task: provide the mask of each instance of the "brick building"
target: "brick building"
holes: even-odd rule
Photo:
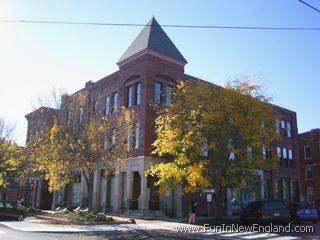
[[[60,113],[60,117],[66,120],[66,124],[78,124],[86,120],[89,115],[101,116],[108,115],[113,116],[123,106],[134,109],[139,117],[139,125],[135,131],[136,137],[134,156],[126,161],[126,166],[117,166],[114,176],[106,176],[103,171],[97,171],[94,175],[93,208],[103,210],[113,209],[111,211],[126,213],[129,209],[137,214],[161,214],[160,212],[177,216],[187,215],[187,207],[193,198],[198,200],[200,215],[207,213],[207,202],[197,194],[182,196],[182,186],[177,186],[174,190],[164,193],[159,193],[153,185],[153,178],[145,177],[144,173],[149,167],[151,162],[156,163],[163,161],[151,155],[151,145],[155,138],[154,129],[154,121],[155,115],[152,104],[162,103],[169,106],[171,102],[171,92],[177,80],[186,79],[197,79],[184,73],[184,65],[188,63],[153,17],[118,61],[119,70],[96,82],[88,81],[84,88],[73,94],[63,96]],[[257,180],[252,183],[250,189],[228,189],[226,196],[226,209],[228,214],[235,213],[250,200],[260,198],[281,198],[288,202],[299,200],[299,167],[297,159],[297,129],[296,114],[292,111],[275,106],[275,110],[279,113],[279,120],[275,125],[275,130],[283,135],[283,140],[274,144],[275,151],[281,159],[279,169],[271,171],[256,170]],[[70,102],[82,92],[89,94],[90,104],[85,106],[79,106],[76,112],[70,114],[68,107]],[[73,186],[74,203],[86,197],[86,188],[83,179]],[[54,198],[54,203],[61,199],[61,193],[55,191]]]
[[[24,195],[24,204],[31,206],[35,208],[46,209],[51,209],[52,201],[52,194],[48,190],[48,183],[41,178],[40,175],[34,174],[34,177],[29,179],[27,183],[26,189]],[[30,113],[25,116],[28,122],[26,145],[28,145],[31,136],[36,133],[42,131],[46,128],[52,127],[54,122],[55,118],[59,117],[59,110],[47,107],[41,107]]]
[[[302,193],[305,202],[311,203],[316,200],[320,199],[320,173],[319,175],[320,169],[320,129],[313,129],[309,131],[299,134],[298,139],[299,137],[299,149],[301,176],[301,185]]]

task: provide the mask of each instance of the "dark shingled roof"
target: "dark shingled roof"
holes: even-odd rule
[[[121,57],[118,62],[119,63],[128,58],[146,49],[149,49],[158,53],[165,55],[174,59],[182,62],[187,63],[186,59],[182,55],[158,23],[154,17],[149,22],[140,33],[127,50]]]

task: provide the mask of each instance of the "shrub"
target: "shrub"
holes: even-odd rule
[[[107,219],[106,215],[103,213],[97,213],[96,216],[95,220],[98,221],[106,221]]]
[[[95,220],[96,216],[94,213],[89,213],[85,216],[85,220],[89,222],[91,222]]]

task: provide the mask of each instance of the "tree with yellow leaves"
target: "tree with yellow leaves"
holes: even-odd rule
[[[73,183],[79,181],[80,174],[84,177],[88,192],[88,205],[90,212],[92,209],[93,181],[93,175],[96,170],[106,169],[112,172],[114,168],[115,161],[123,161],[129,157],[130,150],[131,146],[128,146],[128,138],[133,136],[133,126],[137,120],[136,114],[131,110],[125,108],[111,116],[91,116],[89,111],[84,111],[88,105],[88,96],[84,93],[79,93],[74,95],[70,101],[64,103],[60,111],[60,117],[55,119],[53,126],[36,133],[30,139],[27,147],[30,157],[35,164],[35,171],[42,173],[45,179],[48,180],[50,191],[58,190]],[[71,121],[69,118],[78,119],[78,121]],[[66,199],[70,208],[70,199]],[[78,118],[81,113],[81,120]]]
[[[1,186],[5,187],[9,182],[16,181],[20,181],[20,167],[23,161],[22,148],[12,141],[12,137],[14,128],[8,124],[6,124],[4,120],[0,118],[0,188]]]
[[[236,81],[228,84],[223,88],[200,80],[180,81],[175,90],[173,104],[168,108],[162,108],[156,120],[156,131],[157,137],[153,144],[154,149],[153,153],[163,157],[167,157],[172,160],[153,165],[147,173],[158,178],[157,184],[161,186],[174,186],[178,184],[183,184],[185,192],[196,192],[208,187],[214,187],[216,191],[216,210],[222,209],[222,202],[226,188],[244,187],[253,175],[253,169],[267,169],[274,168],[277,164],[276,154],[272,154],[270,158],[264,159],[262,154],[263,150],[272,151],[271,143],[279,139],[278,135],[275,130],[275,124],[276,114],[268,99],[264,95],[260,86],[249,81]]]

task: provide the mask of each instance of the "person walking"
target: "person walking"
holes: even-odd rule
[[[189,219],[188,223],[191,224],[195,224],[196,216],[196,202],[192,202],[189,208]]]

